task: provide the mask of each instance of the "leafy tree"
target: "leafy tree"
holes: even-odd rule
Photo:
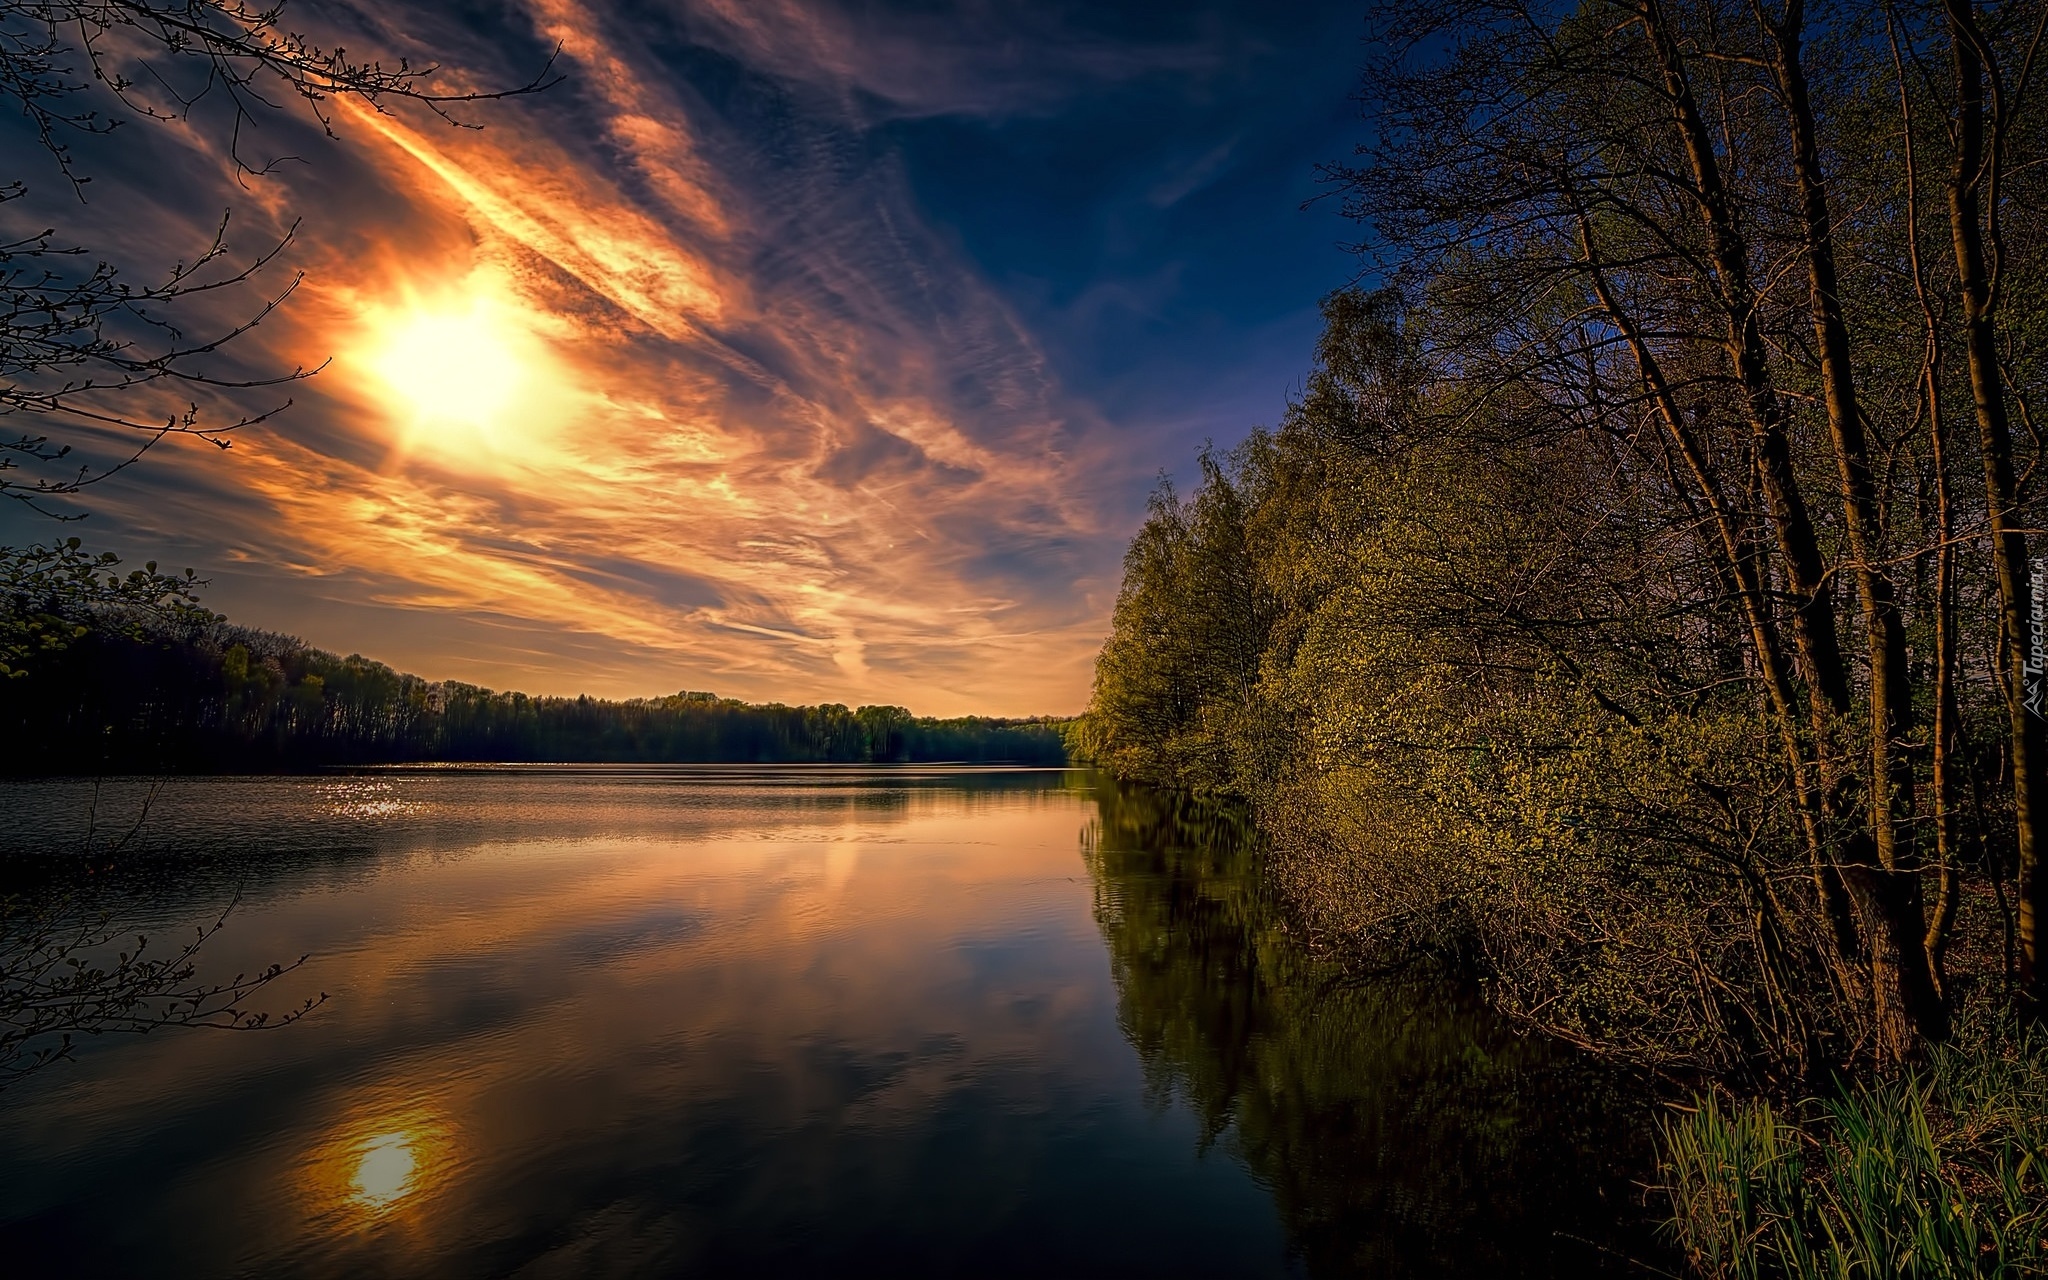
[[[94,625],[113,626],[133,635],[148,619],[181,623],[213,621],[213,615],[197,605],[195,573],[188,569],[182,577],[158,573],[155,562],[121,576],[113,571],[121,562],[110,553],[88,554],[75,537],[53,547],[36,547],[0,556],[0,678],[22,679],[37,658],[48,658],[91,633]]]

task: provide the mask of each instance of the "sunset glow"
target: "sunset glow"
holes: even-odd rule
[[[239,181],[206,147],[171,148],[145,262],[189,252],[228,206],[237,254],[291,234],[285,262],[305,283],[236,349],[251,375],[318,368],[274,397],[199,387],[200,412],[221,421],[293,402],[219,451],[168,445],[94,494],[97,536],[117,552],[191,564],[212,581],[208,602],[235,619],[423,674],[533,692],[637,696],[695,687],[758,700],[897,703],[935,714],[1071,712],[1081,707],[1112,599],[1121,549],[1163,451],[1144,441],[1247,425],[1231,394],[1275,407],[1296,363],[1245,387],[1213,390],[1135,359],[1227,366],[1150,332],[1144,285],[1094,299],[1087,279],[1060,282],[1049,313],[933,211],[889,137],[893,121],[945,118],[976,129],[1135,86],[1159,69],[1209,66],[1185,33],[1134,46],[985,14],[985,41],[904,13],[863,34],[831,3],[687,4],[660,20],[569,0],[523,0],[488,31],[430,5],[408,11],[405,28],[350,29],[348,10],[294,8],[315,38],[444,67],[450,88],[518,81],[556,50],[557,89],[458,111],[462,127],[409,105],[332,101],[333,137],[288,110],[267,116],[257,144],[302,161]],[[1221,173],[1214,145],[1168,140],[1132,198],[1154,219]],[[705,59],[741,74],[726,97],[706,96]],[[223,325],[254,295],[208,297]],[[1289,290],[1287,305],[1311,325],[1312,288]],[[1137,397],[1121,380],[1143,376],[1169,390]]]

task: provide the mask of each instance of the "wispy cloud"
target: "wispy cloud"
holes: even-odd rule
[[[851,106],[881,115],[1000,115],[1043,110],[1078,93],[1160,72],[1190,72],[1216,67],[1227,52],[1216,41],[1133,37],[1129,32],[1111,34],[1089,24],[1103,9],[1087,4],[1020,4],[973,0],[945,7],[893,10],[835,0],[680,0],[671,7],[694,37],[783,82],[841,95]]]
[[[131,527],[218,544],[221,559],[262,577],[281,565],[311,578],[285,590],[443,620],[438,630],[402,629],[372,655],[439,675],[490,674],[542,691],[655,692],[687,685],[755,698],[899,702],[932,712],[1076,709],[1113,585],[1116,533],[1100,521],[1102,486],[1121,482],[1085,405],[1073,402],[1008,307],[919,215],[893,159],[858,145],[859,120],[828,112],[740,130],[692,94],[613,15],[566,0],[526,0],[534,41],[559,46],[569,85],[471,130],[339,104],[334,147],[308,171],[241,196],[275,224],[310,199],[297,253],[309,282],[286,318],[256,334],[273,360],[333,358],[290,413],[227,458],[167,453],[115,512]],[[771,76],[812,75],[916,111],[1029,97],[1025,77],[909,30],[863,46],[832,9],[710,3],[678,17],[677,32],[719,28],[726,51]],[[1074,45],[1079,64],[1104,77],[1131,73],[1107,46]],[[294,626],[290,600],[269,599],[251,621]],[[888,55],[891,44],[952,72],[944,82]],[[552,629],[576,638],[553,647],[532,640]]]

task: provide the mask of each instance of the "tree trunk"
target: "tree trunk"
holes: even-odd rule
[[[2041,875],[2038,823],[2048,814],[2048,789],[2042,773],[2048,765],[2048,736],[2032,680],[2041,678],[2040,664],[2031,661],[2034,636],[2026,534],[2016,518],[2017,495],[2009,424],[1996,348],[1996,277],[1987,256],[1982,219],[1983,191],[1994,184],[2005,121],[1994,111],[1990,138],[1986,138],[1984,45],[1975,20],[1973,0],[1945,0],[1957,84],[1956,167],[1949,188],[1950,221],[1963,307],[1965,342],[1984,467],[1991,545],[2002,615],[2002,676],[2007,700],[2018,857],[2018,961],[2021,998],[2037,1014],[2048,1012],[2048,973],[2039,954],[2039,927],[2048,909],[2048,883]]]
[[[1587,213],[1566,180],[1564,186],[1574,203],[1584,266],[1598,301],[1626,341],[1671,442],[1678,451],[1711,516],[1725,561],[1722,567],[1742,603],[1753,651],[1785,756],[1819,897],[1827,916],[1835,954],[1825,957],[1839,995],[1850,1000],[1859,987],[1851,960],[1858,953],[1858,923],[1851,897],[1836,867],[1824,854],[1821,818],[1808,781],[1811,761],[1797,731],[1797,698],[1767,606],[1762,564],[1751,552],[1753,542],[1717,482],[1702,445],[1688,426],[1685,414],[1647,341],[1609,287]],[[1787,1009],[1786,1016],[1810,1036],[1810,1027],[1802,1011]],[[1801,1058],[1811,1061],[1811,1045],[1802,1045]],[[1764,963],[1775,964],[1780,959],[1766,953]],[[1761,943],[1777,936],[1759,934]]]
[[[1784,414],[1772,381],[1747,260],[1747,245],[1733,217],[1709,131],[1690,86],[1681,53],[1657,0],[1644,0],[1637,11],[1658,64],[1678,133],[1692,170],[1699,211],[1727,325],[1726,346],[1755,441],[1764,490],[1780,550],[1796,651],[1806,684],[1821,809],[1840,842],[1838,865],[1816,865],[1815,874],[1843,965],[1852,962],[1862,948],[1843,923],[1853,914],[1864,926],[1881,1056],[1897,1061],[1917,1052],[1915,1028],[1926,999],[1908,969],[1885,957],[1897,952],[1886,936],[1897,933],[1898,922],[1887,917],[1900,901],[1859,872],[1883,867],[1868,819],[1838,750],[1839,730],[1851,711],[1851,682],[1841,653],[1820,545],[1794,472]],[[1915,950],[1924,957],[1916,932]]]
[[[1891,578],[1883,567],[1883,532],[1853,371],[1850,336],[1842,302],[1815,122],[1801,60],[1802,0],[1788,0],[1782,22],[1770,24],[1774,69],[1787,113],[1808,270],[1809,302],[1820,360],[1825,406],[1839,471],[1844,517],[1868,642],[1870,723],[1869,829],[1877,861],[1867,908],[1885,915],[1879,930],[1890,940],[1910,936],[1912,942],[1873,949],[1893,970],[1892,981],[1872,980],[1882,1026],[1901,1017],[1910,1020],[1918,1037],[1945,1038],[1947,1017],[1927,957],[1925,908],[1913,838],[1913,767],[1909,753],[1915,720],[1904,624]],[[1886,1050],[1911,1051],[1911,1037]],[[1897,1011],[1882,1008],[1896,1000]]]
[[[1658,0],[1647,0],[1638,11],[1659,64],[1676,125],[1693,171],[1699,207],[1727,328],[1724,345],[1743,395],[1744,413],[1754,435],[1767,502],[1784,563],[1786,594],[1791,598],[1793,631],[1803,676],[1819,704],[1838,716],[1848,713],[1851,689],[1840,649],[1818,541],[1794,473],[1783,415],[1768,369],[1768,357],[1749,277],[1746,243],[1734,221],[1710,135],[1689,84],[1679,50],[1666,25]]]
[[[1918,213],[1919,183],[1912,106],[1903,60],[1888,20],[1899,97],[1905,184],[1906,245],[1916,298],[1922,312],[1924,334],[1921,391],[1928,432],[1935,545],[1933,596],[1935,617],[1933,719],[1930,747],[1930,786],[1938,882],[1935,906],[1924,939],[1929,971],[1939,993],[1948,998],[1945,959],[1959,905],[1961,847],[1954,758],[1960,713],[1956,691],[1957,600],[1954,516],[1947,466],[1947,423],[1941,399],[1943,366],[1942,334],[1938,315],[1929,297],[1920,252]]]
[[[1946,432],[1939,401],[1939,337],[1929,311],[1929,351],[1925,379],[1935,496],[1937,542],[1934,594],[1936,606],[1934,721],[1932,729],[1930,790],[1934,816],[1938,887],[1935,909],[1924,938],[1930,973],[1939,991],[1946,995],[1945,958],[1960,899],[1960,847],[1954,771],[1954,751],[1959,713],[1955,688],[1956,600],[1953,516],[1946,471]]]

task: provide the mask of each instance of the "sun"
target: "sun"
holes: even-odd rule
[[[534,445],[549,431],[551,412],[562,398],[557,363],[516,306],[486,289],[472,288],[439,299],[413,298],[364,312],[359,367],[368,377],[365,389],[396,429],[402,453],[428,451],[455,461],[480,461],[479,455],[500,459]]]
[[[483,429],[501,421],[518,401],[524,370],[511,336],[482,303],[476,303],[461,312],[416,312],[398,321],[379,356],[374,369],[405,412],[426,422],[449,421]]]

